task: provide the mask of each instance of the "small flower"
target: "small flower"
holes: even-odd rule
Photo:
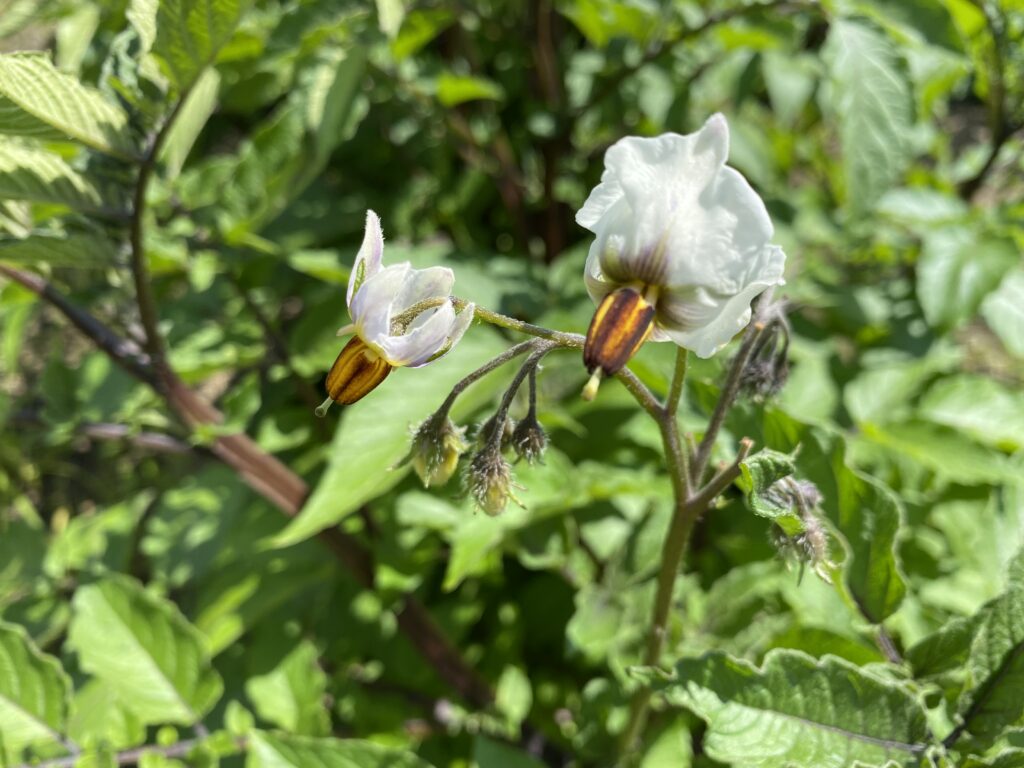
[[[355,261],[348,285],[347,304],[353,323],[339,330],[338,335],[355,334],[338,356],[327,377],[328,398],[316,411],[323,416],[332,402],[351,405],[377,387],[395,367],[420,367],[443,355],[455,345],[465,332],[473,318],[474,306],[470,303],[457,316],[449,297],[455,277],[449,268],[431,267],[423,270],[413,269],[408,262],[382,267],[383,235],[379,218],[373,211],[367,211],[364,239]]]
[[[488,440],[471,460],[467,476],[467,486],[476,504],[489,516],[499,516],[505,509],[509,500],[513,498],[512,489],[512,474],[510,465],[502,455],[499,446]]]
[[[456,427],[446,416],[443,421],[432,416],[424,422],[415,432],[412,448],[412,465],[425,487],[444,485],[454,474],[458,466],[459,458],[469,447],[465,437],[465,427]]]
[[[729,146],[728,126],[723,115],[715,114],[698,132],[684,136],[672,133],[653,138],[626,137],[607,150],[603,178],[577,214],[576,221],[596,235],[588,256],[584,275],[590,297],[599,304],[587,336],[584,364],[597,376],[615,374],[645,340],[669,341],[709,358],[750,322],[750,302],[769,286],[783,284],[784,252],[772,243],[773,227],[763,202],[739,172],[725,165]]]

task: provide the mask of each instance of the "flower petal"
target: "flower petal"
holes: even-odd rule
[[[379,217],[373,210],[367,210],[364,236],[360,249],[356,257],[350,276],[347,292],[347,304],[351,307],[354,295],[364,281],[369,279],[380,271],[383,252],[383,234]]]
[[[364,281],[349,303],[350,314],[357,334],[368,343],[373,343],[379,337],[389,335],[392,303],[407,279],[411,268],[408,261],[386,267]]]
[[[454,275],[451,269],[445,267],[435,266],[424,269],[411,269],[406,281],[396,295],[392,303],[393,313],[397,315],[421,301],[432,298],[445,297],[449,296],[454,282]]]
[[[673,249],[678,238],[685,243],[704,230],[702,212],[706,190],[715,187],[723,171],[735,172],[725,168],[729,142],[728,127],[723,116],[715,114],[698,132],[684,136],[672,133],[653,138],[626,137],[611,147],[605,155],[606,174],[579,214],[578,220],[599,235],[602,270],[613,279],[620,282],[636,281],[657,284],[667,281],[676,255]],[[677,229],[683,233],[675,238]]]
[[[750,303],[769,286],[782,284],[785,255],[780,247],[768,246],[758,254],[742,283],[729,292],[720,292],[704,286],[685,286],[664,291],[658,300],[656,322],[659,332],[654,340],[668,339],[704,358],[711,356],[749,323],[751,315]]]
[[[375,339],[375,343],[388,363],[397,367],[423,364],[444,347],[456,321],[455,313],[451,303],[446,303],[433,312],[429,318],[418,327],[401,336],[382,336]]]

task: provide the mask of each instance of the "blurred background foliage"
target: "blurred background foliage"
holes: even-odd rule
[[[432,412],[460,377],[510,344],[508,338],[476,325],[454,354],[422,371],[399,370],[364,402],[321,421],[312,416],[346,316],[342,294],[368,207],[382,215],[389,260],[453,266],[459,296],[532,322],[582,333],[593,310],[580,278],[589,240],[572,218],[601,173],[603,151],[621,136],[693,131],[717,110],[731,123],[731,160],[765,199],[788,257],[786,289],[793,332],[788,383],[767,404],[748,398],[731,413],[718,458],[728,459],[739,436],[797,456],[797,475],[819,485],[842,575],[835,588],[779,557],[766,519],[749,513],[739,488],[697,526],[673,619],[669,657],[717,648],[756,662],[774,647],[837,655],[863,667],[908,656],[935,729],[950,730],[977,613],[1024,573],[1007,569],[1024,538],[1024,260],[1024,5],[1018,0],[846,0],[766,3],[629,0],[258,1],[237,9],[238,24],[208,27],[214,66],[200,70],[149,25],[156,2],[0,0],[0,262],[36,272],[123,337],[141,338],[127,247],[136,150],[187,92],[149,188],[144,247],[172,369],[226,415],[223,424],[189,431],[157,393],[118,367],[18,280],[0,281],[0,617],[60,661],[74,685],[65,733],[96,752],[189,737],[195,725],[242,735],[253,723],[295,734],[357,736],[412,750],[434,765],[606,764],[627,716],[630,666],[639,660],[671,500],[656,428],[614,382],[590,405],[576,397],[586,375],[576,355],[552,354],[540,376],[540,416],[553,442],[543,466],[516,466],[523,505],[494,520],[474,511],[453,485],[427,492],[394,466],[407,451],[408,427]],[[30,122],[14,68],[19,50],[50,50],[57,69],[90,85],[128,117],[115,134],[55,133]],[[182,713],[135,690],[102,644],[112,611],[128,626],[167,626],[174,645],[202,656]],[[313,490],[304,511],[291,523],[214,458],[214,439],[243,431],[299,474]],[[459,652],[497,691],[486,711],[461,702],[405,638],[395,615],[410,592],[426,605]],[[682,709],[657,713],[643,754],[644,766],[710,766],[703,721]],[[682,419],[698,436],[711,410],[729,353],[693,364]],[[375,588],[364,590],[312,535],[339,526],[371,551]],[[52,733],[11,736],[0,722],[0,756],[62,754]],[[501,373],[477,385],[454,414],[466,424],[486,417],[500,395]],[[672,350],[647,344],[632,366],[655,391],[665,392]],[[974,742],[977,754],[1024,746],[1019,731]],[[927,655],[936,636],[949,640],[942,663]],[[212,747],[191,763],[220,760]]]

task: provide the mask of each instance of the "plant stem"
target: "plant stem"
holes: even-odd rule
[[[734,403],[739,391],[741,375],[765,326],[765,321],[772,298],[773,288],[769,287],[759,298],[751,321],[746,328],[740,348],[734,358],[707,428],[698,446],[691,469],[691,480],[700,485],[716,439],[728,413]]]

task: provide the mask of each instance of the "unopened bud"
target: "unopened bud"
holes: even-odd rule
[[[414,434],[411,461],[414,469],[425,487],[438,486],[446,484],[457,469],[460,456],[468,449],[468,444],[464,438],[465,428],[456,427],[446,416],[442,421],[432,416],[421,424]]]
[[[813,571],[824,581],[831,583],[830,571],[837,566],[830,560],[830,549],[828,532],[818,510],[823,497],[816,485],[809,481],[784,478],[773,485],[766,493],[766,498],[780,506],[788,506],[799,516],[803,529],[795,535],[788,535],[776,525],[772,532],[774,543],[781,554],[788,559],[796,560],[802,570],[805,565],[810,565]]]
[[[503,512],[512,496],[511,486],[512,482],[511,467],[497,448],[486,446],[473,456],[467,476],[468,488],[478,506],[488,515],[497,516]]]
[[[768,399],[778,394],[786,383],[789,373],[788,348],[788,338],[789,334],[785,318],[780,315],[765,328],[740,376],[740,385],[741,391],[757,400]]]
[[[548,440],[546,433],[532,413],[517,424],[512,436],[512,445],[517,455],[531,464],[540,460],[547,446]]]

